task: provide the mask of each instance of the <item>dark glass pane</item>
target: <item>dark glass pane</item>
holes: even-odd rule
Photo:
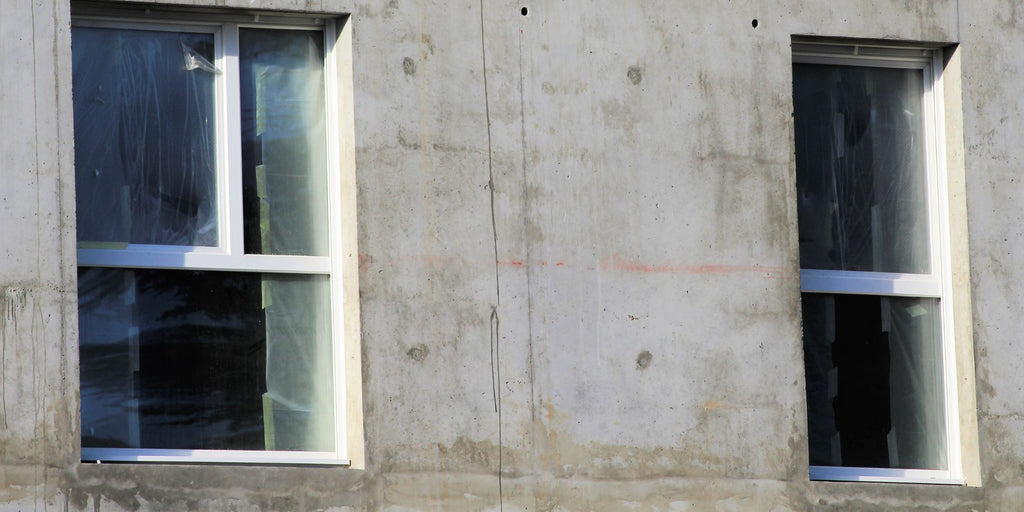
[[[803,338],[807,388],[810,465],[917,469],[946,469],[944,402],[940,340],[939,303],[937,299],[844,295],[803,294]]]
[[[215,75],[211,63],[214,59],[214,35],[204,34],[82,27],[73,27],[73,89],[78,241],[89,242],[214,246],[217,242],[215,183],[216,156],[215,143]]]
[[[245,249],[247,253],[270,254],[326,255],[328,251],[327,174],[323,34],[319,32],[257,29],[239,29],[239,56],[242,118]]]
[[[794,109],[801,268],[812,269],[920,273],[930,273],[926,186],[922,71],[916,70],[830,65],[794,64]]]
[[[251,274],[247,273],[86,268],[79,271],[80,351],[83,447],[131,447],[177,449],[333,450],[333,408],[328,287],[326,277]]]

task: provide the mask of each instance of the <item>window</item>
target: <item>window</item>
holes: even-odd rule
[[[939,53],[928,49],[794,42],[793,88],[801,281],[811,479],[962,483],[958,457],[958,429],[952,339],[951,284],[948,251],[941,97],[941,62]]]
[[[113,19],[76,10],[72,32],[79,298],[82,460],[345,464],[341,248],[337,150],[332,144],[336,123],[330,70],[336,37],[334,20],[315,18],[135,13]]]

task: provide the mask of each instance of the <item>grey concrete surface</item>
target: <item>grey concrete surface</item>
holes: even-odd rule
[[[761,0],[664,1],[493,0],[181,0],[171,4],[351,14],[363,411],[365,469],[79,463],[77,337],[69,8],[67,1],[0,0],[0,478],[0,510],[644,511],[1024,511],[1024,322],[1024,176],[1022,6],[1013,1]],[[960,128],[966,211],[956,231],[968,257],[973,338],[957,341],[977,358],[977,432],[964,433],[980,454],[978,486],[809,483],[800,315],[792,121],[790,40],[793,34],[959,44],[962,96],[947,99]]]

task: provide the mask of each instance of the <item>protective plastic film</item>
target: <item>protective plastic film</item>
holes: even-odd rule
[[[84,447],[128,448],[334,451],[333,365],[330,332],[329,279],[325,276],[300,276],[244,273],[86,268],[79,271],[82,442]]]
[[[327,175],[323,33],[318,32],[291,30],[239,29],[239,56],[242,118],[245,249],[247,253],[266,254],[322,255],[328,254]]]
[[[797,181],[801,268],[812,269],[914,273],[930,273],[925,160],[922,71],[918,69],[898,69],[832,65],[795,64],[793,68]]]
[[[215,99],[214,38],[212,34],[101,28],[74,26],[73,31],[73,74],[75,149],[78,241],[199,246],[212,246],[217,244],[215,117]]]
[[[939,307],[938,299],[845,295],[803,294],[804,351],[807,386],[810,465],[947,470],[946,435]]]

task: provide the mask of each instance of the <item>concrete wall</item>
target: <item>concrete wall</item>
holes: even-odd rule
[[[1020,343],[1024,272],[1024,137],[1022,88],[1024,8],[1013,1],[745,0],[686,3],[667,1],[196,0],[175,3],[351,14],[364,443],[365,469],[79,464],[77,346],[69,11],[67,2],[0,0],[0,455],[0,510],[310,510],[729,511],[890,510],[999,511],[1024,509],[1024,344]],[[948,151],[957,184],[951,187],[964,329],[959,330],[965,410],[965,467],[975,485],[965,487],[808,482],[800,313],[792,124],[790,39],[793,34],[958,43],[947,74]]]

